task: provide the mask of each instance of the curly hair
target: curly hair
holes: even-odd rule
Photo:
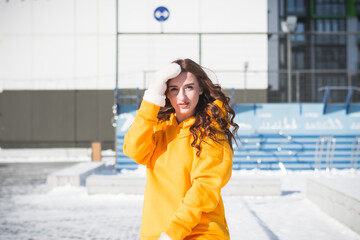
[[[195,109],[195,123],[190,127],[190,131],[193,137],[193,142],[190,144],[197,149],[196,155],[199,156],[201,152],[201,144],[207,136],[208,137],[217,142],[227,140],[231,148],[233,143],[236,142],[235,136],[237,136],[238,125],[234,122],[235,114],[234,110],[230,107],[230,98],[224,94],[219,84],[214,84],[207,75],[202,66],[201,66],[190,59],[179,59],[172,62],[181,65],[181,72],[190,72],[195,75],[198,81],[200,88],[202,88],[203,92],[199,97],[198,103]],[[158,119],[164,121],[169,119],[171,114],[176,112],[172,106],[168,98],[166,98],[166,105],[159,110]],[[224,111],[213,102],[216,100],[220,100],[223,104]]]

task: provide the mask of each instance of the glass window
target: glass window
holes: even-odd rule
[[[339,10],[340,10],[336,4],[333,3],[330,5],[331,9],[329,16],[330,15],[338,15],[339,13],[338,9]]]
[[[316,16],[345,16],[346,14],[346,0],[315,0],[314,3],[314,12]]]
[[[317,47],[315,50],[315,67],[318,69],[342,69],[346,68],[346,48],[342,47],[325,47],[321,46],[323,47]]]
[[[306,11],[305,4],[304,0],[286,0],[286,10],[288,15],[306,16]]]
[[[297,62],[297,67],[300,69],[304,69],[305,67],[305,53],[303,52],[299,52]]]
[[[294,13],[295,11],[295,0],[287,0],[287,12],[290,13]]]
[[[344,0],[340,0],[339,3],[339,5],[337,6],[339,10],[339,11],[338,15],[343,16],[347,15],[346,14],[346,1]]]
[[[304,42],[305,40],[305,34],[294,34],[291,36],[292,40],[293,41],[300,42]],[[296,26],[295,32],[304,32],[305,30],[305,26],[304,22],[298,22]]]
[[[305,24],[303,22],[299,22],[299,24],[297,24],[297,30],[298,32],[302,32],[303,33],[305,30]],[[302,35],[297,35],[297,41],[305,41],[305,34],[301,34]]]
[[[347,31],[346,22],[346,20],[344,19],[338,19],[339,29],[339,31]],[[339,44],[346,44],[347,39],[346,35],[340,35],[339,38]]]
[[[331,61],[332,59],[332,66],[331,64],[330,68],[336,68],[338,64],[335,63],[338,63],[340,60],[339,52],[338,51],[334,51],[333,54]]]
[[[344,19],[338,19],[339,23],[339,31],[346,31],[347,30],[346,25],[346,20]]]
[[[302,9],[300,10],[305,12],[305,5],[304,0],[297,0],[297,8],[300,9]]]
[[[338,28],[338,23],[337,19],[332,19],[332,24],[331,22],[332,26],[332,31],[336,32],[339,31]]]
[[[331,32],[346,31],[346,20],[344,19],[338,19],[330,18],[328,19],[315,19],[315,31],[322,32]],[[316,43],[339,44],[346,44],[346,36],[344,35],[318,35],[314,38],[316,39]]]
[[[322,11],[321,13],[322,8],[318,6],[321,5],[322,5],[322,1],[320,0],[316,0],[318,1],[315,1],[314,5],[315,11],[315,15],[322,15]]]
[[[347,60],[346,59],[346,49],[344,48],[338,48],[339,54],[339,61],[337,63],[339,64],[338,68],[343,69],[347,68],[346,67]]]
[[[280,68],[284,67],[285,65],[285,46],[284,42],[280,42],[280,49],[279,47],[280,53]]]
[[[315,19],[315,31],[322,32],[324,31],[323,23],[323,19]],[[314,35],[315,43],[321,43],[323,41],[324,35]]]
[[[279,9],[280,13],[280,16],[283,17],[285,16],[284,7],[284,1],[286,0],[280,0],[280,11]]]
[[[324,19],[324,28],[325,32],[330,32],[331,30],[331,20],[329,19]]]
[[[322,32],[323,30],[323,26],[322,19],[316,19],[316,31]]]
[[[323,2],[325,3],[321,6],[320,4],[319,7],[320,8],[322,8],[322,15],[331,15],[331,6],[328,0]]]
[[[292,55],[292,68],[295,69],[304,69],[305,67],[305,53],[301,51],[294,51]]]
[[[305,4],[304,0],[297,0],[296,3],[296,11],[298,16],[306,16],[306,11]]]
[[[357,26],[358,28],[358,32],[360,32],[360,20],[359,18]],[[360,33],[358,36],[358,42],[360,45]],[[359,45],[359,49],[360,51],[360,47]],[[360,59],[359,57],[359,61],[360,63]]]

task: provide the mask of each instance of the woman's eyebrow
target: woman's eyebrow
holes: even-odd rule
[[[194,83],[187,83],[189,84],[185,84],[184,86],[188,86],[195,85]],[[176,85],[169,85],[168,87],[170,88],[171,87],[179,87]]]

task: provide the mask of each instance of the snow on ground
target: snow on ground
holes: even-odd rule
[[[14,149],[4,149],[0,148],[0,163],[3,163],[34,162],[82,162],[91,161],[91,157],[92,149],[90,148],[36,148]],[[102,151],[102,156],[104,160],[109,161],[114,161],[115,152],[110,149]]]
[[[0,163],[0,239],[116,239],[122,239],[126,240],[139,239],[143,195],[88,195],[84,187],[76,187],[64,186],[48,191],[45,182],[46,175],[55,170],[54,163],[24,163],[30,158],[26,158],[22,163]],[[254,170],[250,171],[234,171],[233,177],[260,175],[276,176],[281,178],[283,192],[282,196],[264,197],[249,197],[225,196],[224,201],[228,223],[232,240],[262,240],[266,239],[275,240],[298,240],[306,239],[329,240],[333,239],[360,240],[359,235],[327,215],[306,198],[306,178],[316,176],[330,176],[334,178],[344,176],[356,176],[360,174],[345,170],[335,170],[331,172],[321,172],[316,175],[311,171],[290,171],[285,175],[279,171],[265,171]],[[144,167],[134,171],[123,171],[123,175],[143,176],[145,172]],[[57,165],[58,170],[62,169],[63,165]]]
[[[56,188],[50,192],[15,196],[12,200],[15,208],[2,215],[0,239],[128,239],[139,239],[139,235],[141,220],[141,212],[143,199],[143,195],[88,195],[84,188],[66,186]],[[304,197],[301,191],[278,197],[239,197],[229,196],[224,198],[227,219],[232,239],[265,240],[290,239],[294,240],[306,239],[329,240],[334,239],[355,240],[360,238],[357,234],[335,220],[329,217]]]
[[[13,231],[19,231],[16,235],[19,239],[138,239],[141,218],[142,196],[122,195],[87,195],[85,188],[79,188],[67,186],[60,187],[48,193],[42,194],[31,194],[24,196],[14,198],[17,209],[6,217],[8,222],[13,221]],[[3,239],[14,239],[10,233],[9,238]]]
[[[274,240],[279,239],[291,239],[295,240],[306,239],[360,239],[360,236],[335,220],[329,217],[304,197],[303,193],[296,193],[279,197],[226,197],[224,201],[226,208],[227,218],[231,235],[231,239],[270,239]]]

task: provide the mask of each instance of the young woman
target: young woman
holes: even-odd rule
[[[140,238],[144,240],[167,239],[175,240],[186,239],[229,239],[229,232],[225,216],[224,206],[221,196],[221,190],[229,180],[232,172],[232,145],[238,126],[233,121],[235,115],[233,110],[229,105],[229,99],[222,91],[220,86],[213,84],[201,66],[189,59],[175,61],[155,74],[155,78],[144,95],[142,104],[137,112],[134,122],[125,136],[124,153],[139,163],[147,166],[147,175]]]

